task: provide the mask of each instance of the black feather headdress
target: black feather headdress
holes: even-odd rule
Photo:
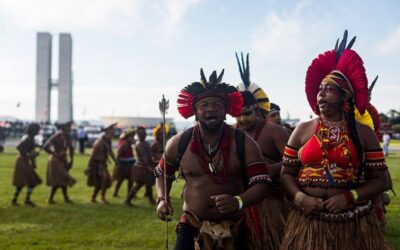
[[[209,78],[209,80],[207,80],[204,74],[203,69],[200,69],[200,75],[201,77],[200,82],[194,82],[183,88],[180,93],[177,100],[178,108],[178,112],[186,119],[194,115],[194,105],[200,100],[206,97],[212,97],[210,96],[218,97],[224,100],[227,105],[227,113],[235,117],[240,115],[243,103],[243,99],[239,91],[235,87],[223,82],[222,81],[224,70],[218,75],[216,71],[214,71]]]

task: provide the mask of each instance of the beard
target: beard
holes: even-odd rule
[[[213,124],[210,124],[210,125],[204,122],[199,120],[199,123],[202,129],[206,131],[211,133],[214,132],[218,131],[220,129],[224,122],[223,120],[219,120],[219,121]]]

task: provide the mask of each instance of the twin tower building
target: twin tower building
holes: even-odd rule
[[[37,47],[36,70],[36,122],[50,122],[51,106],[51,92],[52,88],[58,88],[58,117],[57,122],[61,123],[73,121],[73,109],[72,100],[73,94],[72,87],[73,83],[72,74],[72,39],[70,34],[62,33],[59,36],[59,61],[58,80],[51,80],[52,64],[52,35],[49,33],[39,32],[37,35]]]

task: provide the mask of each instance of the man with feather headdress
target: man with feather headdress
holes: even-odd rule
[[[215,70],[207,81],[201,69],[201,81],[190,84],[181,91],[178,98],[178,111],[185,119],[195,115],[197,124],[184,132],[173,137],[168,141],[165,152],[159,164],[156,168],[158,200],[157,213],[160,218],[164,220],[172,213],[171,203],[168,196],[172,182],[175,178],[175,172],[179,170],[180,174],[186,181],[186,187],[184,193],[183,215],[176,228],[177,238],[174,249],[247,249],[247,244],[243,218],[243,208],[251,206],[261,201],[271,182],[266,165],[262,158],[261,153],[256,143],[241,131],[223,122],[227,113],[234,117],[239,116],[242,109],[243,100],[239,91],[234,87],[222,82],[223,71],[218,77]],[[164,190],[164,178],[168,179]]]
[[[241,115],[237,118],[237,127],[241,129],[256,141],[261,150],[264,159],[268,164],[268,170],[274,183],[274,187],[273,192],[264,195],[265,199],[259,204],[245,209],[246,220],[248,228],[249,244],[250,249],[278,249],[284,233],[284,229],[289,207],[279,183],[280,174],[282,163],[283,150],[289,136],[283,128],[276,123],[267,121],[262,114],[270,114],[270,104],[268,98],[264,91],[255,83],[250,81],[249,54],[247,54],[246,63],[244,63],[243,52],[241,55],[241,63],[236,53],[237,60],[242,81],[238,86],[244,99],[244,103]]]

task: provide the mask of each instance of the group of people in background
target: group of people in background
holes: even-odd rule
[[[100,202],[107,205],[106,192],[112,185],[113,180],[116,184],[113,196],[118,197],[119,190],[124,180],[126,180],[128,189],[125,201],[126,206],[132,206],[131,201],[139,189],[144,185],[146,189],[145,195],[149,200],[149,204],[156,205],[152,189],[155,180],[153,170],[161,157],[163,148],[161,126],[159,125],[155,128],[153,134],[155,139],[151,146],[146,140],[146,127],[129,128],[122,132],[119,138],[115,155],[112,146],[112,140],[116,123],[102,129],[103,135],[94,143],[85,172],[88,187],[93,187],[93,192],[90,198],[90,202],[95,203],[100,192]],[[71,137],[71,122],[57,125],[58,131],[45,142],[42,149],[51,156],[48,162],[46,176],[46,184],[51,188],[47,204],[55,204],[54,197],[59,188],[62,192],[65,203],[73,203],[68,194],[68,189],[76,183],[76,179],[71,176],[70,171],[74,164],[74,149]],[[19,195],[24,187],[28,188],[24,205],[35,206],[31,199],[33,188],[41,184],[42,180],[36,171],[36,158],[39,154],[34,138],[40,130],[40,124],[32,123],[25,129],[25,134],[16,147],[19,153],[14,169],[13,180],[15,191],[12,204],[17,206]],[[111,161],[115,168],[111,176],[108,166]],[[136,134],[139,140],[134,139]]]

